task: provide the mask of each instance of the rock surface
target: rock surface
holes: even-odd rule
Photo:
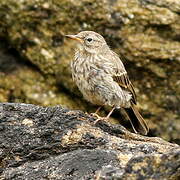
[[[93,124],[94,118],[85,114],[80,111],[72,111],[59,106],[53,107],[42,107],[28,104],[0,103],[0,179],[11,179],[15,180],[24,179],[87,179],[138,179],[177,179],[180,174],[179,163],[180,165],[180,146],[167,142],[160,138],[154,137],[147,137],[131,133],[120,125],[113,125],[100,121],[95,127]]]
[[[3,73],[0,73],[0,101],[19,102],[23,102],[44,105],[51,105],[62,104],[71,108],[92,111],[92,107],[87,105],[82,99],[78,91],[71,78],[69,66],[69,62],[73,56],[73,50],[74,44],[64,39],[63,35],[66,34],[76,33],[83,30],[94,30],[104,35],[104,36],[113,50],[127,58],[124,62],[134,85],[138,96],[139,107],[142,111],[143,115],[148,121],[153,135],[157,135],[174,142],[180,142],[179,137],[180,125],[178,121],[180,118],[180,81],[179,83],[180,72],[180,0],[174,0],[83,0],[79,1],[65,0],[55,0],[51,1],[41,0],[15,1],[17,0],[0,0],[0,37],[2,38],[0,50],[0,65]],[[9,55],[13,55],[18,63],[14,62],[12,57],[8,62],[10,63],[4,66],[4,62],[8,59]],[[15,64],[17,68],[8,70],[11,62]],[[8,48],[15,50],[16,53],[7,50]],[[3,53],[8,53],[7,57]],[[25,66],[22,67],[22,61]]]

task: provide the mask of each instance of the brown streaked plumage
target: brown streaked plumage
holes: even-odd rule
[[[105,40],[101,35],[95,32],[91,31],[83,31],[75,35],[65,35],[68,37],[77,41],[78,45],[75,55],[74,59],[71,64],[72,71],[72,75],[73,79],[86,100],[94,104],[101,106],[107,105],[108,106],[112,106],[113,108],[107,116],[108,119],[115,108],[124,108],[129,116],[130,120],[132,126],[134,131],[146,135],[149,130],[147,125],[145,121],[138,111],[136,105],[136,95],[132,84],[129,79],[128,75],[122,62],[116,53],[111,50],[110,49]]]

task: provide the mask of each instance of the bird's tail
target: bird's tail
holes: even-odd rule
[[[130,121],[130,122],[135,133],[139,133],[144,135],[148,135],[147,134],[149,130],[149,129],[147,124],[141,115],[138,111],[136,105],[133,103],[132,103],[130,108],[125,108],[125,110],[129,117]]]

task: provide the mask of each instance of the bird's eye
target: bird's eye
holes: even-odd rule
[[[87,41],[90,42],[94,39],[91,38],[87,38]]]

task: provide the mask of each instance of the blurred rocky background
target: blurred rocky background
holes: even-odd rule
[[[69,64],[73,56],[74,42],[70,42],[64,38],[64,34],[74,34],[84,30],[93,30],[103,35],[112,49],[123,56],[123,61],[134,85],[138,96],[139,108],[151,129],[150,136],[159,136],[169,141],[173,142],[180,143],[179,135],[180,127],[179,118],[180,120],[180,0],[174,0],[83,0],[79,1],[67,0],[53,0],[49,1],[43,0],[23,0],[19,1],[15,0],[0,0],[0,102],[19,102],[36,104],[44,106],[55,105],[59,104],[72,109],[78,109],[89,112],[93,112],[96,108],[84,101],[81,95],[75,85],[72,81]],[[116,112],[114,114],[115,118],[119,119],[122,124],[127,125]]]

